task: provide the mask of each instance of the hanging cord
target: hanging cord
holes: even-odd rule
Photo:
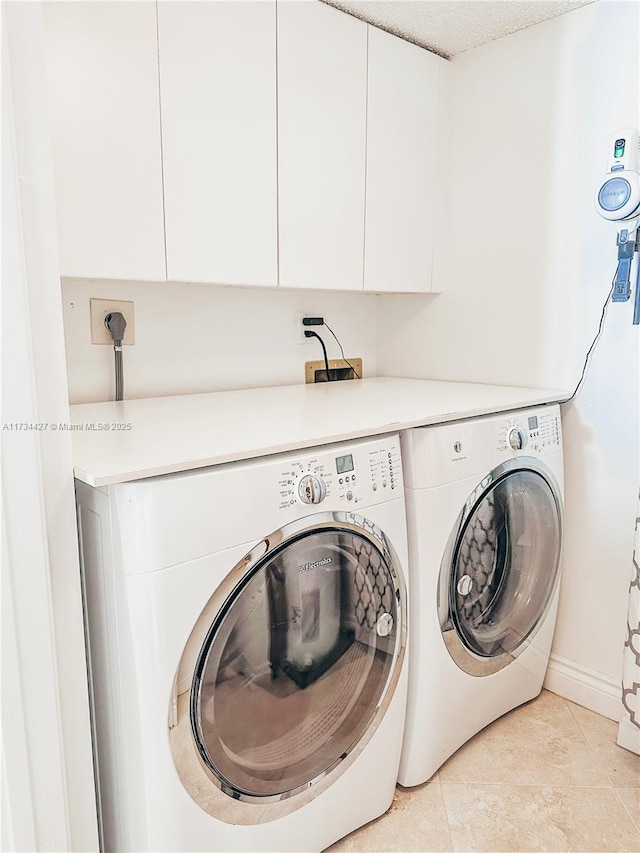
[[[326,347],[324,342],[322,338],[314,331],[309,330],[305,330],[304,333],[305,337],[309,338],[312,337],[317,338],[320,342],[323,352],[327,377],[327,381],[331,381],[331,375],[330,373]]]
[[[592,355],[603,331],[604,323],[609,303],[615,293],[617,284],[624,284],[624,276],[619,283],[618,275],[622,261],[630,260],[629,277],[632,267],[634,254],[640,251],[640,219],[632,219],[629,223],[629,229],[618,234],[617,244],[619,248],[618,253],[618,266],[612,282],[610,290],[603,306],[597,333],[587,353],[579,381],[572,395],[564,402],[568,402],[576,397],[585,379]],[[640,323],[640,304],[638,300],[638,289],[640,285],[640,263],[636,269],[636,288],[633,324]],[[635,228],[635,233],[633,241],[628,241],[626,236],[630,230],[632,234]],[[622,252],[622,247],[627,245],[632,247],[630,251]],[[625,238],[621,240],[621,234],[625,234]]]
[[[328,329],[336,341],[340,349],[341,355],[343,360],[352,370],[354,374],[357,379],[361,379],[361,377],[356,370],[352,364],[346,359],[342,345],[337,337],[329,325],[324,321],[323,325]]]
[[[603,306],[598,328],[597,333],[587,353],[580,378],[576,387],[572,395],[564,402],[568,402],[576,397],[586,377],[588,367],[590,364],[592,354],[601,336],[604,327],[604,323],[608,307],[615,285],[615,275],[611,287]]]
[[[105,326],[110,333],[114,342],[115,378],[115,401],[122,401],[124,393],[124,376],[122,350],[122,343],[127,323],[121,312],[113,312],[106,315],[105,320]]]
[[[123,399],[124,387],[123,366],[122,357],[122,346],[115,345],[114,348],[115,372],[115,400],[120,401]]]

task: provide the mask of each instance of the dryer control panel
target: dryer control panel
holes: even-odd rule
[[[280,509],[309,505],[321,505],[327,509],[357,510],[358,505],[375,504],[394,499],[402,495],[403,483],[399,438],[395,434],[384,438],[333,445],[308,455],[290,455],[280,472],[277,482]]]
[[[561,431],[560,414],[556,411],[549,412],[542,409],[522,414],[515,414],[506,420],[499,430],[497,446],[498,450],[515,451],[526,451],[531,455],[537,456],[557,452],[561,446]]]
[[[427,488],[476,476],[482,476],[503,462],[521,456],[541,458],[562,454],[562,435],[560,407],[554,404],[537,406],[527,409],[409,430],[402,433],[402,451],[405,463],[405,483],[410,488]]]

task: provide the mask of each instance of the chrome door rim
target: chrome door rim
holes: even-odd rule
[[[199,652],[189,668],[191,733],[194,755],[209,780],[223,793],[234,800],[246,803],[276,803],[308,790],[341,768],[338,775],[345,771],[360,753],[380,724],[395,692],[404,659],[407,639],[407,619],[406,590],[402,568],[393,546],[385,534],[371,521],[355,514],[346,512],[324,512],[305,517],[286,524],[255,545],[225,577],[210,598],[195,624],[192,633],[198,633],[202,638]],[[368,723],[347,749],[340,754],[331,765],[304,783],[284,792],[272,795],[252,794],[237,788],[218,775],[205,759],[193,734],[194,716],[194,679],[204,652],[209,649],[226,613],[251,578],[259,571],[266,561],[306,534],[331,530],[341,533],[354,533],[370,542],[381,554],[392,583],[397,612],[396,642],[389,674],[383,690],[374,707]],[[208,630],[203,630],[202,625],[208,625]]]
[[[503,669],[528,648],[541,628],[556,596],[560,577],[559,569],[562,549],[563,507],[560,489],[555,477],[548,467],[534,457],[520,456],[500,464],[481,480],[469,496],[456,520],[448,540],[441,563],[438,582],[437,601],[440,627],[447,651],[457,665],[467,674],[479,677],[490,675]],[[554,582],[546,603],[534,625],[520,643],[508,653],[491,657],[485,657],[475,653],[463,642],[456,627],[450,600],[451,578],[454,566],[457,547],[468,521],[490,490],[507,477],[519,471],[530,471],[541,477],[550,489],[556,508],[559,532],[559,543]]]

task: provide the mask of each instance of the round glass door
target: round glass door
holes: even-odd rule
[[[397,678],[398,654],[404,644],[403,597],[399,572],[387,539],[369,523],[350,515],[351,522],[337,524],[338,512],[323,526],[296,523],[280,532],[286,535],[270,537],[240,564],[241,579],[213,619],[194,666],[189,705],[191,733],[202,765],[220,790],[237,800],[268,802],[288,797],[324,777],[352,751],[391,696]]]
[[[445,637],[449,651],[460,666],[472,674],[487,674],[504,666],[518,654],[526,640],[533,634],[547,611],[558,577],[561,542],[561,517],[558,491],[549,474],[540,470],[537,461],[532,460],[536,467],[524,467],[520,458],[517,469],[510,470],[505,466],[494,471],[478,494],[468,503],[459,520],[454,544],[449,550],[441,578],[441,594],[446,595],[448,602]],[[457,649],[446,634],[446,628],[454,629],[458,644]],[[476,666],[477,659],[497,661],[497,665]]]

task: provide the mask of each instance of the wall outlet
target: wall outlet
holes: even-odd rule
[[[91,299],[90,301],[90,313],[91,335],[92,344],[104,344],[113,346],[113,339],[104,324],[105,317],[112,312],[122,312],[127,324],[122,345],[135,345],[135,325],[134,302],[104,299]]]
[[[303,318],[308,317],[323,317],[324,315],[319,312],[298,312],[296,315],[296,324],[298,340],[298,344],[302,344],[306,345],[311,344],[319,345],[317,341],[312,338],[307,338],[304,334],[305,330],[312,330],[321,333],[323,326],[313,326],[305,327],[302,322]]]

